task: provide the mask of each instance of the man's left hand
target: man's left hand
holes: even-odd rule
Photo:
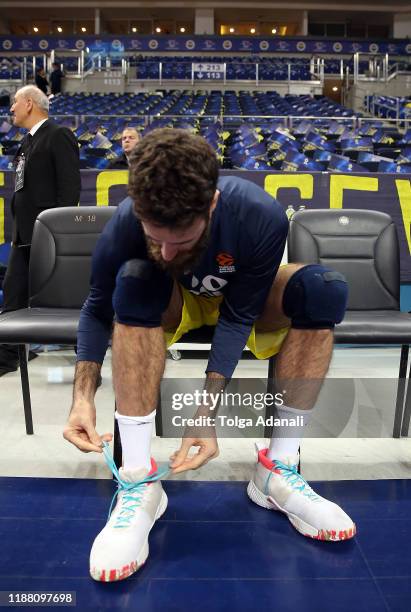
[[[217,440],[214,436],[207,438],[183,438],[180,449],[173,454],[170,458],[170,464],[173,474],[181,473],[182,472],[193,469],[197,469],[207,463],[212,459],[216,458],[219,454],[219,450]],[[189,457],[188,455],[191,447],[199,447],[198,452],[193,456]]]

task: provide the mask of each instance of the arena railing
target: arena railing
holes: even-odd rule
[[[408,125],[411,120],[411,108],[407,110],[401,106],[402,102],[405,99],[398,97],[391,97],[395,104],[395,106],[379,101],[380,95],[367,95],[365,99],[364,109],[374,117],[374,118],[389,121],[394,120]],[[395,112],[395,117],[382,117],[378,114],[380,109],[384,109]],[[405,116],[400,118],[400,113],[404,110]]]
[[[353,55],[354,62],[353,69],[353,77],[355,85],[360,81],[379,82],[388,83],[399,75],[404,74],[409,74],[408,70],[404,70],[404,67],[411,67],[410,60],[407,56],[400,61],[393,61],[390,57],[388,53],[384,54],[362,53],[358,52]],[[364,70],[364,65],[367,68]]]
[[[285,128],[292,129],[296,122],[307,121],[311,121],[315,122],[322,121],[335,121],[342,123],[354,129],[360,128],[369,123],[373,124],[378,123],[385,127],[395,127],[400,133],[411,128],[411,117],[408,119],[402,119],[352,116],[350,117],[314,115],[309,116],[297,115],[252,115],[218,114],[190,115],[182,114],[163,113],[165,114],[140,115],[104,114],[105,115],[85,114],[76,114],[50,115],[54,120],[62,122],[72,118],[72,127],[76,129],[84,122],[93,121],[97,120],[102,123],[107,120],[118,119],[122,119],[126,122],[130,123],[137,122],[145,128],[160,119],[195,121],[211,120],[215,123],[224,123],[225,119],[242,120],[252,120],[251,123],[258,121],[277,121],[282,123]],[[2,119],[11,122],[11,115],[3,115]]]
[[[328,116],[270,115],[241,115],[231,114],[189,115],[183,114],[161,113],[163,114],[143,115],[134,115],[130,114],[124,115],[107,114],[103,115],[88,114],[74,115],[51,115],[54,120],[73,118],[76,122],[75,127],[78,127],[83,122],[99,120],[103,121],[109,119],[123,119],[130,122],[144,119],[143,124],[147,126],[160,119],[191,120],[195,121],[207,119],[212,119],[215,123],[222,122],[226,119],[249,120],[256,121],[254,120],[264,121],[269,120],[282,122],[285,127],[292,128],[295,123],[305,120],[318,121],[334,121],[343,122],[354,129],[361,125],[360,118],[354,116],[350,117],[333,116],[327,117]]]
[[[64,121],[68,119],[72,119],[74,128],[79,127],[83,123],[89,121],[98,121],[102,122],[113,119],[122,119],[128,122],[138,121],[142,125],[147,126],[159,119],[203,121],[205,119],[212,119],[215,123],[222,122],[226,119],[251,120],[267,121],[269,120],[282,122],[284,126],[291,129],[296,122],[307,121],[336,121],[348,125],[353,129],[360,128],[366,123],[379,123],[396,127],[404,123],[404,120],[378,118],[374,117],[364,117],[350,116],[350,117],[315,115],[306,116],[302,115],[252,115],[218,114],[188,115],[183,114],[162,113],[162,114],[145,115],[119,114],[106,114],[102,115],[90,114],[74,114],[50,115],[55,121]],[[11,115],[4,115],[1,119],[11,121]],[[411,118],[406,123],[411,123]]]
[[[246,80],[256,83],[277,80],[273,78],[264,78],[263,72],[275,68],[283,72],[283,78],[278,80],[287,82],[302,81],[301,75],[296,75],[294,71],[299,69],[309,76],[309,81],[318,80],[323,83],[325,77],[353,78],[354,83],[361,81],[377,81],[389,82],[400,74],[406,74],[410,64],[410,58],[405,56],[393,58],[386,54],[357,53],[350,57],[329,56],[325,58],[318,56],[289,58],[278,55],[260,57],[258,63],[251,57],[249,62],[246,56],[236,62],[236,57],[222,56],[216,61],[226,64],[226,80],[242,80],[227,75],[236,65],[239,69],[253,66],[253,75]],[[21,59],[21,81],[25,83],[39,65],[48,72],[55,60],[62,63],[67,59],[66,74],[71,77],[84,79],[89,75],[105,71],[115,71],[128,80],[140,80],[138,75],[133,77],[136,67],[140,73],[151,63],[157,66],[156,76],[144,76],[144,80],[167,80],[165,76],[166,66],[174,62],[180,66],[187,64],[186,74],[179,80],[190,81],[202,80],[193,75],[193,65],[200,63],[207,63],[207,57],[193,56],[190,62],[184,62],[177,56],[165,62],[161,60],[140,59],[141,55],[123,53],[117,56],[83,50],[61,50],[46,53],[28,52],[23,57],[21,53],[2,52],[4,56]],[[203,79],[212,81],[225,79],[220,76],[212,79]],[[178,80],[174,77],[168,80]]]
[[[219,82],[225,84],[229,82],[250,82],[258,86],[260,82],[306,82],[321,85],[324,79],[324,65],[314,65],[312,70],[308,61],[304,64],[296,62],[259,62],[231,62],[223,61],[219,63],[214,62],[209,64],[210,68],[207,68],[207,62],[149,62],[145,61],[132,64],[127,60],[125,69],[122,73],[130,84],[146,81],[157,82],[160,86],[165,82],[190,82],[192,86],[197,83]],[[276,74],[281,77],[276,79]]]

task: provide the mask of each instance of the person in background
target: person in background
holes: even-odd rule
[[[11,109],[14,125],[28,130],[15,157],[15,185],[11,205],[12,221],[12,246],[3,285],[4,300],[2,314],[22,308],[26,308],[28,304],[28,278],[30,251],[34,224],[37,217],[43,210],[63,206],[74,206],[78,204],[81,186],[78,142],[69,128],[59,126],[48,118],[49,104],[47,96],[34,85],[29,85],[17,90]],[[16,370],[18,366],[17,346],[2,344],[0,348],[0,376]]]
[[[59,63],[54,61],[52,65],[53,70],[50,74],[50,78],[51,94],[56,95],[61,93],[62,79],[64,78],[64,74]]]
[[[132,127],[127,127],[123,130],[121,139],[122,143],[122,147],[123,151],[122,155],[112,160],[111,161],[108,166],[108,169],[128,169],[129,165],[129,160],[130,156],[136,145],[137,145],[141,138],[136,128]]]
[[[46,93],[47,96],[49,83],[46,77],[44,69],[40,68],[36,70],[35,84],[45,95]]]

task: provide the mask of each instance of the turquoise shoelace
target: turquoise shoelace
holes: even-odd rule
[[[313,491],[309,485],[297,470],[297,465],[290,466],[274,459],[273,462],[273,466],[267,478],[265,485],[265,494],[268,495],[268,488],[271,477],[275,469],[280,470],[282,476],[294,491],[299,491],[305,496],[315,501],[317,501],[321,498]]]
[[[140,507],[145,489],[148,484],[159,480],[167,475],[170,471],[168,467],[158,470],[139,481],[130,483],[122,480],[113,459],[108,442],[103,442],[103,451],[104,457],[109,468],[112,472],[117,482],[117,488],[112,499],[108,514],[108,519],[110,518],[115,501],[120,492],[124,492],[122,499],[122,507],[116,519],[115,528],[120,528],[128,526],[131,520],[134,516],[135,510]]]

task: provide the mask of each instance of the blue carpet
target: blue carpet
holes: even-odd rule
[[[152,530],[150,540],[150,556],[145,566],[127,581],[111,584],[94,583],[88,576],[88,555],[94,537],[103,526],[114,486],[110,480],[14,478],[0,478],[0,533],[1,541],[0,590],[64,590],[77,591],[77,610],[130,609],[142,611],[225,611],[229,608],[236,611],[263,609],[294,612],[329,611],[337,612],[378,611],[407,612],[411,611],[411,480],[365,481],[316,483],[316,492],[339,503],[357,523],[358,535],[354,540],[337,543],[318,542],[305,538],[296,532],[285,516],[256,507],[246,495],[244,482],[199,482],[169,481],[164,484],[169,500],[168,509]]]

